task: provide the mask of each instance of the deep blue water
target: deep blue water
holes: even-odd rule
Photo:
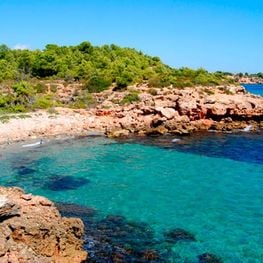
[[[244,86],[249,92],[254,94],[263,96],[263,84],[242,84],[242,86]]]
[[[60,208],[65,215],[79,215],[85,220],[87,232],[85,248],[89,251],[91,257],[90,262],[113,262],[111,258],[121,257],[126,262],[199,262],[198,255],[210,253],[219,257],[225,262],[263,262],[263,156],[263,133],[223,134],[212,133],[183,137],[177,142],[173,142],[174,137],[135,138],[117,141],[100,137],[93,137],[71,140],[51,141],[39,147],[30,149],[23,148],[19,145],[2,151],[0,158],[0,184],[8,186],[14,185],[23,187],[28,191],[45,196],[55,201],[64,203]]]

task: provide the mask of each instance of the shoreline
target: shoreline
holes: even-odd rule
[[[6,145],[16,142],[39,140],[46,138],[53,138],[85,136],[89,134],[102,134],[111,138],[126,137],[132,135],[143,136],[169,134],[178,135],[188,135],[197,132],[210,130],[227,132],[245,129],[253,131],[263,128],[263,97],[254,95],[249,93],[241,86],[217,87],[200,87],[180,89],[172,89],[168,88],[156,89],[149,93],[148,87],[144,86],[134,86],[123,92],[111,91],[107,91],[96,94],[99,103],[94,107],[87,109],[74,109],[58,107],[47,110],[40,110],[23,114],[9,114],[13,116],[10,118],[4,114],[0,120],[0,145]],[[136,92],[137,96],[136,101],[132,101],[124,105],[119,102],[126,96]]]
[[[178,142],[182,141],[186,137],[193,136],[207,136],[210,134],[220,135],[227,134],[237,135],[242,134],[242,135],[246,134],[248,135],[259,134],[263,134],[263,129],[261,128],[255,130],[250,130],[238,129],[230,131],[206,130],[198,131],[190,134],[184,135],[178,135],[170,133],[152,135],[148,136],[141,136],[137,134],[130,134],[126,136],[112,137],[107,136],[105,133],[96,131],[89,131],[85,133],[71,134],[46,135],[41,137],[35,138],[27,138],[16,141],[12,141],[8,143],[6,142],[0,142],[0,148],[3,152],[2,153],[17,151],[22,151],[27,149],[29,150],[36,149],[43,146],[48,146],[52,144],[61,143],[68,141],[73,141],[75,140],[96,137],[100,137],[104,138],[122,140],[130,139],[155,138],[161,136],[174,138],[176,140],[173,142]],[[39,141],[43,139],[43,144],[39,145],[33,145],[33,144],[41,142]],[[31,144],[32,146],[26,146]],[[0,156],[1,159],[1,153]]]

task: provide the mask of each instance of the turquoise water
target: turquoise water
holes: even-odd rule
[[[257,95],[259,95],[263,96],[263,84],[242,84],[242,86],[244,86],[248,91]]]
[[[210,134],[203,136],[184,137],[177,143],[172,142],[173,137],[160,137],[144,139],[133,139],[125,141],[116,141],[100,137],[95,137],[47,143],[40,147],[32,149],[18,148],[7,151],[3,151],[0,157],[1,185],[13,185],[20,186],[33,193],[43,195],[57,202],[73,203],[84,206],[95,208],[97,212],[96,217],[101,219],[109,215],[124,216],[126,221],[141,224],[143,231],[153,231],[152,241],[155,241],[154,248],[164,255],[165,261],[170,262],[198,262],[197,256],[206,252],[214,254],[222,258],[226,262],[263,262],[263,160],[262,156],[263,148],[263,138],[262,133],[254,134]],[[165,233],[176,228],[181,228],[193,234],[196,240],[192,242],[177,242],[173,243],[165,242]],[[133,237],[140,246],[140,237]],[[111,261],[95,261],[93,262],[111,262]]]

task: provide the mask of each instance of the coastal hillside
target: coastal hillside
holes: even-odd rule
[[[175,69],[163,64],[158,57],[151,57],[130,48],[122,48],[115,45],[105,45],[101,47],[92,46],[89,42],[84,42],[77,46],[61,47],[54,45],[47,45],[44,50],[12,50],[2,44],[0,48],[0,142],[7,142],[37,137],[84,134],[88,131],[98,131],[106,134],[111,137],[126,136],[131,134],[146,135],[171,133],[185,135],[196,131],[213,130],[224,131],[245,129],[254,130],[262,128],[263,108],[263,98],[249,93],[235,82],[235,78],[221,72],[210,73],[203,69],[195,70],[187,68]]]
[[[76,46],[60,46],[53,44],[49,44],[42,50],[13,50],[4,45],[0,45],[0,81],[9,80],[22,80],[34,78],[63,79],[67,81],[73,81],[80,80],[84,81],[91,90],[96,89],[99,91],[107,88],[113,84],[119,88],[127,87],[127,85],[147,81],[153,86],[168,86],[181,87],[199,85],[215,85],[232,82],[231,80],[225,77],[223,73],[208,73],[205,69],[192,70],[188,68],[174,69],[162,63],[159,57],[153,57],[146,55],[141,52],[131,48],[124,48],[114,45],[93,46],[88,42],[83,42]]]
[[[194,70],[187,68],[175,69],[163,64],[159,57],[152,57],[130,48],[123,48],[115,45],[93,46],[88,42],[84,42],[76,46],[60,46],[53,44],[49,44],[42,50],[15,50],[11,49],[5,45],[0,45],[0,111],[11,112],[21,112],[30,111],[41,108],[48,108],[51,106],[60,106],[65,103],[56,97],[57,86],[52,85],[48,89],[46,84],[56,80],[68,83],[75,83],[82,88],[75,94],[77,102],[66,106],[71,107],[80,108],[90,103],[91,94],[112,88],[115,90],[122,90],[131,85],[147,83],[150,88],[156,88],[169,87],[176,88],[193,87],[198,85],[205,86],[227,85],[235,82],[232,78],[221,72],[211,73],[203,69]]]

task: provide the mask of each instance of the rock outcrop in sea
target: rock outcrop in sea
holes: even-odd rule
[[[8,188],[0,187],[0,262],[22,263],[34,262],[49,263],[53,262],[62,263],[76,263],[85,262],[88,253],[82,249],[83,242],[82,238],[84,233],[84,226],[82,221],[77,218],[66,218],[61,216],[54,204],[47,199],[43,197],[26,194],[21,188]]]

